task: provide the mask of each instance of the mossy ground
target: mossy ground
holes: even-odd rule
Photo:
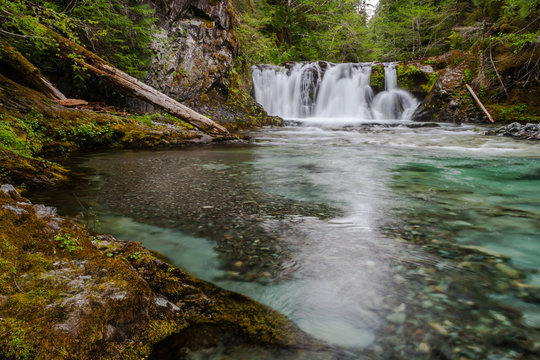
[[[78,224],[58,217],[52,211],[40,211],[15,192],[0,191],[0,286],[0,357],[8,359],[145,359],[152,351],[155,344],[185,329],[205,325],[219,326],[221,332],[235,333],[247,342],[265,346],[291,347],[310,339],[282,315],[244,296],[223,290],[196,278],[165,262],[138,243],[118,241],[110,236],[93,234]]]

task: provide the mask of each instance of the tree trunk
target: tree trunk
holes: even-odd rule
[[[46,96],[54,100],[66,100],[66,97],[47,80],[38,69],[32,64],[16,49],[3,39],[0,37],[0,63],[6,64],[10,69],[16,73],[17,80],[29,87],[44,94]]]
[[[171,98],[150,86],[118,69],[97,55],[65,38],[51,29],[44,27],[49,35],[56,40],[59,46],[59,54],[67,61],[73,62],[82,67],[101,77],[115,87],[123,90],[127,93],[137,98],[164,110],[166,112],[181,119],[210,134],[220,136],[228,135],[229,133],[227,129],[195,111]]]
[[[464,84],[466,85],[466,87],[472,96],[479,106],[483,111],[491,123],[494,123],[495,121],[477,96],[473,89],[468,84]]]

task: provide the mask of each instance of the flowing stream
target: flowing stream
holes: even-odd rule
[[[369,87],[369,65],[355,64],[329,66],[324,77],[314,64],[300,64],[289,70],[262,66],[253,71],[257,97],[270,112],[294,119],[284,127],[253,132],[254,144],[187,148],[180,150],[106,152],[79,157],[73,167],[77,180],[46,194],[36,194],[32,199],[57,206],[62,214],[76,217],[89,226],[127,240],[140,241],[146,246],[164,254],[175,264],[222,287],[241,292],[280,311],[313,336],[349,351],[354,358],[392,359],[419,358],[466,358],[512,359],[530,353],[540,342],[540,154],[540,144],[482,135],[483,128],[445,124],[426,128],[407,120],[418,102],[388,79],[386,91],[374,96]],[[257,358],[219,350],[211,354],[192,354],[192,359]],[[342,103],[344,96],[356,96],[355,104]],[[395,69],[388,64],[387,78]]]

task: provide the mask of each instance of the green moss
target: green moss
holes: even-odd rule
[[[384,67],[381,65],[373,65],[370,80],[370,86],[376,91],[380,91],[384,90],[385,85],[384,72]]]
[[[534,114],[527,104],[521,103],[515,105],[498,103],[499,104],[492,104],[486,105],[491,114],[496,122],[508,123],[512,122],[529,123],[529,122],[538,123],[540,122],[540,114]]]
[[[437,72],[430,73],[422,71],[412,64],[410,65],[398,65],[397,68],[398,85],[402,88],[412,92],[416,95],[423,97],[430,93],[436,83],[439,76]]]
[[[429,94],[432,90],[436,83],[439,77],[439,74],[437,73],[433,73],[429,75],[429,79],[427,83],[422,85],[421,86],[423,90],[424,90],[426,94]]]
[[[0,318],[0,353],[3,353],[7,358],[11,358],[19,360],[33,359],[37,351],[34,339],[29,335],[24,322],[11,318]]]

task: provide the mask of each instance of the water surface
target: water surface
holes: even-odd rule
[[[441,353],[448,358],[513,358],[530,352],[519,340],[491,341],[496,334],[539,342],[539,287],[540,238],[540,144],[481,135],[483,130],[468,126],[445,125],[434,128],[410,128],[407,121],[365,124],[351,119],[333,119],[330,123],[320,119],[302,119],[300,125],[254,132],[255,143],[249,145],[197,147],[181,150],[108,152],[81,157],[74,167],[80,179],[52,193],[36,195],[36,199],[59,207],[61,213],[79,217],[82,221],[122,239],[137,241],[168,256],[173,263],[205,279],[232,290],[242,292],[282,312],[310,334],[364,358],[414,358]],[[506,255],[510,260],[461,249],[460,245],[479,246]],[[497,264],[510,266],[519,270],[520,278],[509,278]]]

